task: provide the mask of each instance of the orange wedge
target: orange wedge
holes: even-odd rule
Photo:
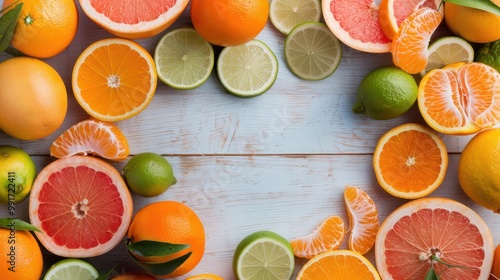
[[[436,132],[422,124],[408,123],[398,126],[386,132],[379,140],[376,146],[373,158],[373,164],[374,170],[377,180],[382,188],[392,195],[400,198],[411,199],[421,198],[431,193],[438,188],[444,179],[448,165],[448,156],[445,144]]]
[[[350,228],[350,235],[348,245],[350,250],[356,251],[361,254],[365,254],[372,249],[375,243],[376,235],[379,228],[378,210],[374,202],[366,192],[354,186],[347,186],[344,191],[344,198],[349,218]]]
[[[410,74],[416,74],[425,69],[428,59],[428,48],[431,36],[440,24],[443,18],[441,13],[436,10],[425,7],[420,9],[419,9],[404,19],[399,28],[398,32],[394,37],[391,46],[392,59],[394,64]]]
[[[110,122],[105,122],[93,119],[88,119],[75,124],[56,138],[50,147],[50,154],[55,157],[59,158],[63,158],[79,154],[84,155],[90,154],[102,157],[107,159],[119,161],[127,159],[129,152],[129,146],[126,138],[118,127],[114,124]]]
[[[127,119],[138,114],[149,104],[155,92],[157,84],[157,78],[155,64],[150,54],[140,45],[131,40],[116,38],[98,40],[85,49],[78,58],[74,66],[72,76],[72,86],[76,100],[86,112],[96,119],[107,121],[118,121]]]
[[[325,220],[310,234],[306,236],[294,239],[290,243],[296,257],[309,259],[321,253],[339,248],[343,240],[345,235],[344,222],[339,216],[331,216]]]

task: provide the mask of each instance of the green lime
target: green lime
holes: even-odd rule
[[[0,145],[0,204],[18,203],[26,199],[30,192],[37,173],[36,171],[36,167],[31,157],[23,150],[17,147],[6,145]]]
[[[288,0],[274,0],[270,2],[269,18],[274,27],[282,33],[286,35],[296,26],[301,23],[314,21],[319,22],[322,16],[321,7],[321,0],[296,0],[292,1]]]
[[[192,89],[200,86],[208,79],[213,69],[215,57],[212,45],[200,36],[194,28],[184,27],[172,30],[165,34],[160,40],[155,49],[154,58],[159,79],[171,87],[178,89]]]
[[[498,40],[493,42],[487,43],[481,46],[478,51],[475,60],[477,62],[481,62],[490,66],[494,68],[499,72],[500,72],[500,40]]]
[[[361,82],[358,88],[356,102],[352,109],[355,114],[365,114],[372,119],[381,120],[391,119],[400,116],[409,110],[416,101],[418,92],[418,86],[413,76],[398,68],[393,66],[385,66],[376,69],[367,74]]]
[[[324,23],[312,22],[307,22],[298,25],[290,32],[286,38],[284,46],[284,54],[286,62],[290,70],[296,75],[302,79],[307,80],[319,80],[324,79],[334,73],[340,63],[342,55],[342,48],[339,40]]]
[[[263,279],[270,280],[284,280],[291,279],[294,271],[294,254],[291,246],[287,239],[271,231],[259,231],[251,234],[246,237],[240,242],[236,248],[233,260],[233,270],[238,280],[259,280]]]
[[[50,267],[48,269],[44,276],[43,280],[65,280],[69,279],[74,280],[95,280],[99,275],[98,271],[94,266],[87,262],[83,260],[79,259],[64,259],[57,262]]]
[[[173,173],[173,170],[170,164],[165,158],[158,154],[149,152],[147,153],[141,153],[130,158],[122,170],[126,182],[131,191],[138,195],[145,197],[150,197],[157,196],[165,192],[168,188],[176,183],[176,179]]]
[[[217,60],[217,72],[219,80],[224,88],[230,93],[239,97],[253,97],[264,93],[273,85],[277,77],[279,65],[276,56],[272,51],[264,42],[255,39],[245,44],[232,47],[226,47],[221,51]]]

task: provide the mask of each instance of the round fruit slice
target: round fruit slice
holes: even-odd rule
[[[223,278],[217,275],[213,274],[201,274],[197,275],[194,275],[186,278],[185,280],[223,280]]]
[[[263,279],[272,280],[276,280],[291,279],[294,271],[294,255],[289,242],[283,237],[271,231],[259,231],[251,234],[246,237],[240,242],[236,248],[233,260],[233,269],[238,280],[259,280]]]
[[[406,123],[398,126],[386,132],[379,140],[374,151],[373,162],[374,171],[377,179],[381,187],[394,196],[401,198],[410,199],[421,198],[431,193],[440,186],[445,177],[448,165],[448,156],[446,146],[442,139],[431,129],[423,125],[412,123]]]
[[[200,36],[194,28],[185,27],[175,29],[165,34],[160,40],[155,49],[154,58],[158,75],[161,80],[172,88],[181,89],[192,89],[197,87],[204,83],[211,74],[214,64],[214,53],[212,45]]]
[[[459,37],[453,36],[444,36],[434,41],[429,45],[428,52],[428,59],[427,64],[424,70],[420,74],[422,77],[428,72],[433,69],[445,67],[447,65],[458,62],[471,63],[474,59],[474,50],[470,43],[463,39]]]
[[[274,27],[282,33],[286,35],[296,26],[305,22],[319,22],[321,18],[321,7],[320,0],[274,0],[270,2],[269,17]]]
[[[488,226],[476,212],[466,206],[450,199],[433,197],[414,200],[403,205],[392,212],[383,222],[377,235],[375,247],[375,258],[378,271],[382,279],[404,280],[409,279],[426,279],[426,275],[432,267],[440,279],[450,279],[461,280],[470,279],[487,280],[492,266],[494,251],[494,243]],[[445,264],[456,266],[450,268]]]
[[[118,121],[130,118],[145,109],[153,97],[157,84],[157,78],[154,60],[148,52],[140,45],[131,40],[116,38],[97,40],[83,51],[75,62],[72,75],[72,85],[74,94],[77,101],[86,112],[97,119],[105,121]]]
[[[277,58],[271,50],[266,44],[259,40],[255,39],[243,45],[232,47],[226,47],[220,53],[217,62],[217,73],[220,81],[224,88],[230,93],[236,96],[243,97],[252,97],[257,96],[267,91],[274,83],[277,77],[279,64]]]
[[[379,21],[378,5],[372,0],[362,0],[358,1],[346,0],[324,0],[322,3],[322,11],[323,17],[326,23],[335,36],[346,45],[357,50],[372,53],[385,53],[390,51],[391,44],[391,40],[385,36],[381,28]]]
[[[84,156],[73,156],[56,160],[42,169],[35,180],[29,199],[29,215],[31,223],[42,231],[35,233],[39,240],[46,249],[59,256],[74,258],[81,258],[97,256],[108,252],[123,240],[129,226],[132,216],[133,205],[131,196],[124,181],[119,173],[114,167],[100,159]]]
[[[97,269],[92,265],[86,261],[79,259],[64,259],[57,262],[50,267],[49,268],[44,276],[43,280],[57,280],[62,279],[83,280],[96,279],[99,275]]]
[[[348,250],[332,250],[318,255],[308,261],[300,270],[297,275],[296,280],[307,280],[330,279],[352,279],[375,280],[381,280],[374,266],[362,254]]]
[[[288,66],[293,73],[299,77],[306,80],[321,80],[333,74],[340,63],[342,55],[342,50],[340,41],[335,37],[325,24],[314,22],[306,22],[295,27],[288,35],[285,42],[284,51],[285,58]]]
[[[174,0],[168,1],[146,0],[137,1],[133,0],[120,1],[104,0],[79,0],[80,5],[84,13],[94,22],[111,33],[119,37],[135,39],[151,37],[162,32],[175,22],[186,8],[190,0]]]

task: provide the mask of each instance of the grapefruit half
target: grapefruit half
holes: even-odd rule
[[[151,37],[160,33],[166,29],[176,21],[188,5],[189,0],[123,0],[119,1],[111,0],[78,0],[83,11],[93,22],[115,35],[123,38],[134,39],[138,39]]]
[[[383,32],[379,21],[379,5],[373,0],[361,0],[357,1],[347,0],[324,0],[322,3],[322,11],[325,22],[336,37],[346,45],[357,50],[372,53],[386,53],[390,51],[391,41]]]
[[[42,231],[35,233],[42,245],[49,251],[59,256],[71,258],[83,258],[101,255],[109,251],[122,241],[128,229],[132,217],[133,205],[131,196],[123,179],[118,171],[111,165],[100,159],[86,156],[72,156],[54,161],[45,167],[36,178],[31,191],[29,205],[29,215],[31,223]]]
[[[377,269],[382,279],[404,280],[409,279],[424,279],[431,266],[442,279],[464,280],[469,279],[487,280],[492,266],[494,253],[494,242],[488,226],[476,212],[464,205],[448,198],[430,197],[411,201],[394,210],[384,221],[381,225],[376,239],[375,250],[375,258]],[[435,260],[433,255],[441,261],[457,267],[448,268],[442,263]]]

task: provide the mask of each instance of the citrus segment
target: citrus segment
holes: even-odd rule
[[[293,239],[290,243],[293,249],[294,255],[301,258],[307,258],[309,259],[321,253],[331,250],[338,249],[344,239],[345,233],[344,221],[339,216],[331,216],[323,221],[311,234],[301,237]]]
[[[97,269],[91,264],[86,261],[79,259],[64,259],[57,262],[50,267],[47,271],[43,279],[44,280],[72,279],[73,280],[85,280],[96,279],[99,275]]]
[[[129,146],[126,138],[118,127],[114,124],[110,122],[105,122],[94,119],[88,119],[77,123],[65,131],[54,140],[50,147],[50,155],[59,158],[67,157],[79,154],[84,155],[90,154],[102,157],[107,159],[120,161],[127,159],[129,152]]]
[[[403,124],[391,129],[382,135],[377,144],[374,152],[373,161],[374,172],[381,187],[389,193],[397,197],[409,199],[421,198],[431,193],[440,186],[445,177],[448,165],[448,156],[446,146],[438,134],[428,127],[418,124],[408,123]]]
[[[332,250],[318,255],[308,261],[300,270],[297,275],[296,280],[315,280],[322,279],[326,280],[343,279],[381,280],[374,266],[362,255],[356,252],[348,250]]]
[[[453,36],[445,36],[431,42],[428,49],[428,59],[427,64],[424,70],[419,73],[423,76],[432,69],[441,68],[445,67],[447,65],[459,62],[469,63],[473,62],[474,58],[474,50],[470,43],[463,39],[459,37]]]
[[[306,22],[319,22],[321,18],[321,5],[320,0],[274,0],[270,2],[269,17],[274,27],[282,33],[286,35],[295,27],[300,24]]]
[[[204,83],[211,74],[214,64],[214,53],[212,45],[205,40],[192,28],[177,28],[165,34],[158,43],[155,49],[154,58],[158,75],[160,79],[172,88],[181,89],[192,89],[197,87]]]
[[[289,33],[285,41],[284,51],[284,55],[288,66],[293,73],[299,77],[306,80],[321,80],[333,74],[340,63],[342,55],[342,50],[340,41],[335,37],[325,24],[313,22],[307,22],[298,25]]]
[[[427,64],[428,58],[428,46],[432,35],[442,21],[442,15],[436,10],[430,8],[424,7],[409,15],[401,24],[398,33],[395,35],[391,45],[391,51],[394,64],[410,74],[417,74],[424,70]]]
[[[379,21],[378,5],[372,0],[350,1],[352,0],[326,0],[322,2],[322,12],[325,22],[336,37],[346,45],[356,50],[373,53],[385,53],[390,51],[391,45],[391,41],[386,37],[381,28]]]
[[[424,279],[431,266],[440,277],[440,279],[476,279],[487,280],[492,266],[494,248],[492,236],[487,225],[478,214],[466,206],[450,199],[433,197],[414,200],[399,207],[388,216],[381,225],[377,238],[375,248],[375,258],[378,271],[382,279],[404,280],[409,279]],[[443,262],[466,268],[448,268],[443,264],[434,260],[436,257]]]
[[[147,0],[127,0],[123,1],[103,0],[79,0],[80,5],[84,13],[94,22],[111,33],[119,37],[133,39],[137,39],[151,37],[160,33],[174,23],[186,8],[190,0],[171,0],[167,1]]]
[[[377,232],[379,228],[378,210],[374,202],[366,192],[354,186],[347,186],[344,191],[344,200],[346,205],[349,218],[350,228],[350,235],[348,245],[350,250],[363,254],[367,253],[374,245]]]
[[[34,232],[46,249],[59,256],[77,258],[91,257],[103,254],[114,248],[124,237],[132,217],[133,204],[131,196],[120,174],[114,167],[100,159],[82,156],[73,156],[56,160],[42,169],[35,180],[30,196],[29,205],[29,214],[31,223],[43,232]]]

